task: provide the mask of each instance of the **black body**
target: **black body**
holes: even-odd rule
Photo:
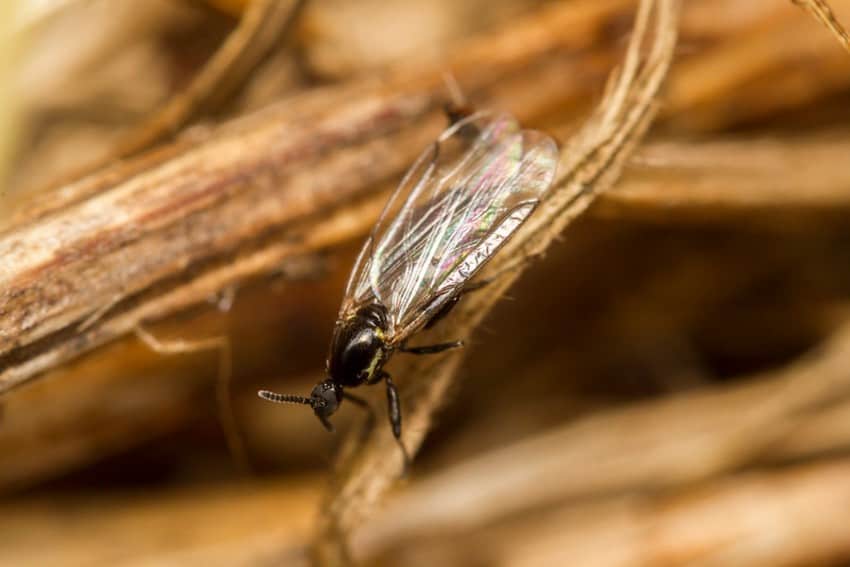
[[[381,304],[373,303],[359,309],[351,319],[339,323],[336,328],[332,340],[327,369],[330,381],[341,387],[351,387],[370,382],[380,375],[383,364],[390,354],[385,342],[385,335],[387,328],[387,311]]]
[[[329,431],[334,431],[329,419],[335,412],[344,398],[371,412],[371,408],[366,401],[349,393],[346,389],[366,384],[371,385],[383,380],[386,385],[389,418],[394,436],[402,450],[406,467],[409,459],[405,448],[401,441],[401,411],[398,391],[390,375],[382,368],[395,349],[387,345],[388,317],[386,308],[378,303],[372,303],[358,309],[353,316],[338,323],[334,332],[327,364],[328,378],[315,386],[309,398],[279,394],[265,390],[259,392],[260,398],[279,403],[297,403],[311,406],[318,418]],[[433,354],[463,345],[461,341],[409,348],[402,346],[399,351],[414,354]],[[439,311],[425,327],[430,327],[445,315],[457,302],[459,296],[448,302],[448,308]]]
[[[401,425],[402,421],[399,393],[391,377],[383,367],[395,350],[406,353],[423,355],[434,354],[462,346],[462,341],[458,341],[417,347],[389,346],[393,341],[389,334],[388,313],[385,306],[376,301],[359,308],[352,317],[338,322],[334,332],[327,364],[328,378],[315,386],[309,398],[291,395],[284,395],[264,390],[259,391],[260,398],[279,403],[294,403],[310,405],[321,422],[330,431],[334,431],[329,418],[338,408],[344,398],[372,413],[371,408],[367,402],[346,390],[365,384],[370,385],[385,381],[388,406],[388,416],[394,436],[401,448],[406,469],[409,462],[408,454],[401,440]],[[487,283],[483,282],[464,288],[453,297],[423,326],[427,330],[448,314],[457,303],[463,294]],[[451,125],[470,114],[470,109],[462,105],[450,104],[445,109]],[[460,134],[473,140],[479,133],[471,124]]]

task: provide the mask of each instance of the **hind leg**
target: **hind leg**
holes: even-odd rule
[[[401,438],[402,417],[400,403],[400,398],[397,387],[388,373],[383,373],[383,377],[385,381],[386,387],[388,406],[388,415],[394,437],[402,453],[403,461],[403,476],[406,476],[410,467],[410,458]]]

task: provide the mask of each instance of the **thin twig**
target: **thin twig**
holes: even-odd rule
[[[675,0],[646,0],[641,3],[628,53],[641,53],[647,37],[651,37],[650,52],[637,63],[628,63],[616,79],[596,114],[564,150],[559,179],[550,196],[490,265],[487,273],[495,273],[518,258],[539,255],[590,202],[598,193],[612,184],[628,156],[646,129],[654,113],[657,94],[668,69],[675,48],[678,4]],[[322,528],[314,549],[317,562],[325,565],[344,564],[347,557],[347,538],[372,512],[378,501],[403,470],[401,457],[387,428],[378,428],[365,444],[355,450],[348,448],[345,454],[352,456],[340,462],[340,475],[323,511]],[[462,354],[455,353],[427,361],[411,360],[395,375],[415,377],[415,381],[402,384],[406,424],[405,445],[412,454],[416,452],[451,384]],[[509,273],[460,305],[443,328],[449,328],[453,336],[468,336],[499,299],[521,270]],[[356,445],[360,433],[354,432],[349,438],[348,446]]]
[[[164,355],[189,354],[204,351],[214,351],[218,353],[218,379],[216,383],[216,398],[219,414],[219,418],[229,451],[235,463],[242,470],[250,472],[251,468],[243,437],[236,420],[232,402],[231,382],[232,376],[232,347],[228,336],[218,336],[195,340],[175,339],[164,341],[157,338],[139,324],[134,330],[136,336],[153,351]]]
[[[842,25],[838,20],[826,0],[791,0],[792,3],[808,11],[831,32],[848,52],[850,52],[850,36]]]

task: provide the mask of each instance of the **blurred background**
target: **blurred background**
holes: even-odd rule
[[[850,376],[850,54],[811,16],[787,0],[685,0],[674,66],[661,96],[658,119],[613,189],[602,196],[523,277],[469,340],[459,379],[407,477],[352,540],[352,553],[363,565],[658,566],[699,565],[850,565]],[[66,245],[63,234],[37,233],[72,193],[74,206],[97,206],[97,197],[150,168],[166,168],[194,146],[248,131],[291,107],[309,118],[296,126],[308,131],[330,106],[376,93],[443,91],[441,72],[450,69],[475,106],[503,109],[565,141],[602,95],[606,76],[624,55],[636,4],[626,0],[435,0],[266,2],[243,0],[16,0],[0,5],[0,153],[0,250],[27,233],[47,250]],[[233,420],[245,443],[243,460],[229,452],[215,391],[222,360],[213,352],[157,354],[131,333],[118,333],[33,372],[19,370],[47,345],[15,336],[38,311],[22,313],[18,294],[2,295],[2,380],[27,375],[2,395],[0,431],[0,565],[304,565],[339,436],[328,435],[305,408],[277,406],[256,399],[258,387],[305,395],[323,373],[328,344],[348,273],[377,209],[367,208],[343,235],[232,282],[199,304],[145,315],[145,328],[161,340],[231,339]],[[79,333],[111,313],[111,296],[97,288],[100,300],[72,318]],[[385,192],[428,138],[422,136],[379,180],[362,182]],[[20,284],[11,255],[0,260],[2,281]],[[302,227],[306,239],[327,211],[318,204]],[[334,421],[342,433],[359,415],[344,407]],[[832,0],[838,20],[850,23],[850,1]],[[383,390],[367,393],[384,427]],[[65,253],[76,258],[99,253],[93,246]]]

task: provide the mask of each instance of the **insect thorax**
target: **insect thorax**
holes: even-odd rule
[[[388,355],[385,335],[387,328],[387,311],[381,304],[372,303],[357,310],[353,316],[338,323],[333,337],[328,367],[330,378],[335,382],[344,386],[356,386],[373,379],[380,371]]]

